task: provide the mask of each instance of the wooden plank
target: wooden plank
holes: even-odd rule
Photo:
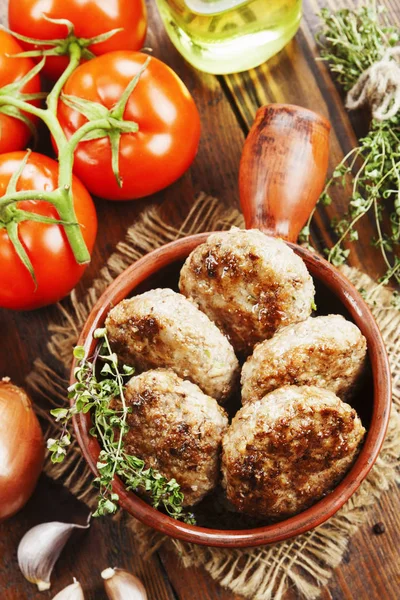
[[[183,568],[179,558],[175,553],[171,552],[161,551],[160,555],[164,566],[168,574],[172,586],[179,600],[242,600],[242,596],[234,594],[228,590],[223,588],[202,569],[194,568]]]

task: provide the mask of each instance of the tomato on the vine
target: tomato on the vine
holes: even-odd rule
[[[67,32],[67,26],[50,22],[44,18],[49,17],[53,19],[66,19],[73,23],[76,37],[89,39],[117,28],[123,29],[104,42],[90,46],[89,50],[97,55],[117,50],[138,50],[143,47],[146,34],[147,22],[145,0],[9,0],[9,25],[12,30],[25,36],[42,40],[51,40],[65,37]],[[47,57],[43,72],[52,79],[57,79],[65,69],[68,63],[68,57]],[[29,48],[29,43],[24,45]]]
[[[122,119],[138,123],[138,131],[134,133],[123,133],[120,138],[119,155],[119,172],[122,185],[118,185],[113,171],[110,139],[106,137],[81,142],[75,151],[74,171],[93,195],[112,200],[125,200],[143,197],[161,190],[176,180],[188,169],[196,154],[200,136],[200,119],[194,100],[181,80],[167,65],[155,58],[151,58],[129,98]],[[148,57],[142,53],[121,51],[103,55],[81,65],[74,71],[64,87],[63,93],[101,104],[111,110],[120,99],[126,87],[143,66]],[[88,120],[81,113],[65,104],[61,98],[58,108],[58,119],[68,138]]]
[[[35,64],[30,58],[22,57],[15,57],[11,55],[23,52],[23,50],[19,43],[7,32],[0,30],[0,87],[3,88],[9,84],[19,80],[32,70]],[[1,111],[3,110],[7,111],[10,107],[0,107],[0,153],[9,152],[25,148],[32,134],[29,126],[19,119]],[[30,94],[40,92],[41,88],[39,75],[35,75],[31,80],[21,87],[20,92]],[[25,117],[30,119],[35,124],[36,118],[26,113],[22,113]],[[32,104],[38,105],[40,101],[34,100]],[[3,91],[0,89],[0,96]]]
[[[53,303],[61,299],[73,289],[83,274],[85,266],[77,264],[62,226],[58,224],[51,224],[26,220],[20,222],[18,228],[19,238],[33,266],[37,283],[37,288],[30,273],[19,257],[8,235],[5,224],[13,216],[0,209],[0,307],[21,310],[29,310]],[[32,153],[18,180],[17,191],[28,190],[51,191],[57,189],[58,164],[53,159],[37,153]],[[93,249],[97,228],[97,218],[93,202],[90,195],[78,179],[73,177],[72,192],[76,216],[89,252]],[[17,172],[26,154],[24,151],[0,155],[0,199],[6,192],[7,186],[13,173]],[[27,200],[16,204],[17,208],[55,219],[59,218],[56,209],[49,203],[43,201]]]

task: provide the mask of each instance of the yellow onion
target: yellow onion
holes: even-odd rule
[[[44,442],[42,432],[28,396],[24,390],[12,384],[8,378],[3,378],[0,382],[0,522],[13,515],[23,507],[32,494],[43,466],[44,454]]]

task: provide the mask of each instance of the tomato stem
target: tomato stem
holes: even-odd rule
[[[28,98],[18,97],[12,94],[12,90],[0,95],[0,107],[12,107],[16,110],[36,116],[45,123],[51,134],[57,147],[59,164],[58,177],[58,188],[51,192],[31,190],[17,192],[15,186],[0,199],[0,219],[12,233],[12,242],[21,259],[32,274],[31,268],[21,250],[17,227],[12,226],[28,215],[13,205],[24,200],[38,200],[51,203],[57,210],[61,226],[63,227],[77,263],[82,264],[90,262],[90,255],[75,213],[72,190],[74,154],[77,146],[87,136],[92,134],[92,138],[109,136],[112,143],[113,153],[113,167],[117,180],[121,184],[118,172],[118,151],[121,132],[135,132],[138,128],[137,124],[123,121],[123,116],[128,99],[151,59],[149,57],[127,87],[117,105],[103,118],[97,118],[86,123],[68,139],[61,126],[57,117],[58,104],[64,85],[86,54],[88,45],[102,41],[114,35],[119,30],[113,30],[90,40],[74,38],[72,24],[63,20],[69,30],[65,40],[52,40],[58,48],[63,41],[63,48],[69,55],[69,64],[48,95],[46,101],[47,108],[39,108],[27,102]],[[54,49],[38,51],[44,56],[57,51]],[[36,66],[27,77],[33,77],[42,66]]]
[[[141,76],[147,68],[148,65],[152,57],[148,56],[145,61],[136,75],[134,76],[125,89],[119,100],[115,106],[110,112],[110,116],[118,120],[122,120],[126,107],[128,101],[133,91],[138,84]]]
[[[33,266],[27,253],[19,237],[18,227],[18,223],[14,221],[11,221],[7,224],[6,229],[7,233],[12,243],[19,258],[29,272],[33,280],[36,290],[37,286],[37,282]]]
[[[80,225],[77,220],[72,199],[72,191],[71,187],[59,190],[61,197],[55,205],[60,219],[65,222],[63,227],[74,255],[75,259],[78,264],[86,264],[90,262],[91,257],[83,238]]]
[[[9,212],[10,208],[19,202],[26,200],[33,200],[49,202],[56,208],[62,225],[66,234],[77,263],[84,264],[90,262],[90,254],[83,240],[82,234],[79,223],[78,224],[72,201],[71,188],[62,191],[58,189],[52,192],[44,192],[35,190],[21,191],[6,195],[0,198],[0,221],[7,223],[7,221],[20,222],[20,214],[25,212],[17,209],[13,212]],[[13,242],[16,239],[14,235]]]
[[[146,69],[152,57],[147,57],[137,74],[133,77],[126,87],[119,100],[112,109],[108,109],[101,104],[96,102],[66,94],[62,95],[61,100],[69,107],[73,110],[80,112],[89,121],[76,130],[69,140],[69,145],[74,151],[79,142],[88,139],[96,139],[105,137],[109,138],[111,149],[111,164],[113,172],[119,187],[122,187],[122,179],[119,172],[119,165],[120,143],[122,133],[136,133],[139,129],[138,123],[131,121],[126,121],[122,119],[129,99],[133,91],[138,84],[143,73]]]
[[[69,47],[70,58],[68,66],[60,77],[47,97],[47,109],[39,108],[11,95],[0,95],[0,106],[7,105],[13,106],[20,110],[38,117],[46,124],[57,146],[59,161],[58,188],[51,192],[45,192],[33,190],[17,192],[4,195],[0,200],[0,213],[6,214],[7,207],[24,200],[39,200],[51,203],[56,209],[77,263],[84,264],[90,262],[90,254],[83,237],[82,232],[75,213],[72,191],[72,186],[74,153],[77,143],[74,141],[70,144],[57,118],[58,101],[63,87],[70,76],[79,64],[82,54],[82,49],[77,42],[72,42]],[[14,219],[18,220],[17,214]]]
[[[104,42],[123,30],[122,27],[113,29],[90,38],[77,37],[74,32],[74,25],[70,20],[62,18],[58,19],[50,17],[43,13],[42,14],[43,19],[55,24],[63,25],[67,28],[67,32],[65,36],[61,38],[42,40],[29,37],[10,30],[4,27],[3,29],[19,40],[34,46],[34,49],[17,53],[11,56],[22,57],[38,57],[67,56],[71,54],[70,46],[73,44],[79,45],[81,52],[81,57],[90,60],[96,56],[89,50],[90,46]],[[46,46],[40,50],[40,46]]]
[[[0,95],[0,106],[9,105],[13,106],[25,112],[36,116],[42,120],[45,120],[46,116],[46,110],[42,109],[22,100],[18,99],[11,95]]]
[[[0,197],[0,215],[5,208],[18,202],[32,200],[48,202],[54,205],[56,205],[58,193],[58,190],[50,192],[41,191],[37,190],[29,190],[27,191],[20,191]]]
[[[77,42],[72,42],[69,47],[69,53],[70,59],[67,67],[55,84],[48,96],[46,101],[48,109],[52,114],[56,115],[59,98],[62,90],[66,82],[75,69],[76,69],[80,62],[82,54],[82,50]]]
[[[74,151],[79,143],[90,133],[95,130],[108,130],[112,128],[112,126],[107,119],[98,119],[86,123],[74,132],[70,139],[68,143],[70,148]]]

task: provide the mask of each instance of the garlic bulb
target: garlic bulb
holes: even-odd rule
[[[147,594],[143,585],[139,579],[127,571],[115,568],[108,568],[102,571],[101,575],[104,581],[104,586],[109,600],[147,600]]]
[[[74,529],[87,529],[89,526],[89,519],[87,525],[81,525],[58,522],[52,522],[41,524],[32,528],[24,535],[19,544],[18,549],[18,561],[20,569],[25,578],[38,586],[39,591],[47,590],[51,587],[50,578],[54,565]]]
[[[79,582],[74,578],[74,582],[59,592],[52,600],[85,600],[82,588]]]

